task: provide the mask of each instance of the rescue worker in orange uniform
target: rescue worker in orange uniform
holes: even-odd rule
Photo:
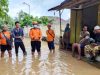
[[[3,26],[2,32],[0,32],[0,40],[1,44],[0,42],[1,46],[1,57],[4,57],[4,54],[7,49],[9,56],[10,57],[12,57],[12,52],[11,54],[12,46],[13,45],[9,45],[7,42],[7,39],[11,40],[11,34],[8,30],[7,26]]]
[[[47,37],[48,49],[49,47],[50,52],[52,52],[52,49],[54,53],[55,51],[54,41],[55,35],[54,30],[51,29],[51,24],[48,24],[47,28],[48,26],[48,30],[46,31]]]
[[[32,51],[32,55],[34,55],[35,51],[36,49],[37,51],[39,56],[41,53],[41,41],[42,33],[40,29],[38,27],[38,23],[37,22],[33,22],[33,28],[30,30],[29,35],[31,39],[31,45]]]

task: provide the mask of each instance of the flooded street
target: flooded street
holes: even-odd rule
[[[13,54],[12,58],[9,58],[7,54],[8,53],[6,53],[4,58],[0,59],[0,75],[98,75],[100,74],[100,70],[91,65],[87,64],[86,62],[80,61],[75,58],[72,57],[70,52],[67,52],[59,51],[57,45],[56,48],[56,52],[54,53],[50,53],[47,47],[47,44],[43,42],[42,45],[42,49],[41,56],[38,56],[37,53],[33,57],[31,54],[30,41],[29,39],[25,39],[25,44],[27,52],[27,56],[25,57],[23,57],[22,52],[23,51],[19,50],[19,56],[17,57],[15,56],[15,52],[13,48],[12,52]]]

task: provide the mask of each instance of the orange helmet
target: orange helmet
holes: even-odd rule
[[[35,25],[39,23],[37,21],[33,21],[32,24]]]

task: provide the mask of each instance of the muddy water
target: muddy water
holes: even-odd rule
[[[14,49],[12,50],[13,56],[12,58],[9,58],[7,54],[7,53],[6,51],[5,57],[1,59],[0,57],[0,75],[98,75],[100,74],[100,70],[84,62],[80,61],[79,62],[76,58],[72,58],[70,53],[69,52],[65,53],[67,52],[58,51],[57,46],[56,48],[56,52],[54,53],[50,53],[47,47],[46,43],[42,43],[43,45],[42,44],[42,49],[41,56],[38,56],[37,52],[34,57],[33,55],[32,57],[31,53],[30,49],[31,49],[29,45],[30,44],[29,40],[25,40],[25,44],[28,54],[26,57],[23,57],[22,52],[23,51],[19,50],[19,55],[17,58],[15,55]]]

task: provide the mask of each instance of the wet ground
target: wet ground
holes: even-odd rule
[[[33,56],[31,55],[30,44],[29,39],[25,39],[25,43],[26,49],[28,53],[26,57],[23,57],[22,52],[23,51],[19,50],[19,55],[17,58],[15,55],[14,49],[12,50],[13,56],[12,58],[9,58],[7,54],[7,53],[6,51],[5,57],[1,59],[0,57],[0,75],[99,75],[100,73],[100,69],[96,68],[93,66],[88,64],[88,63],[81,61],[77,60],[77,59],[72,57],[70,52],[59,51],[58,48],[58,46],[56,46],[56,52],[54,53],[50,53],[47,47],[47,44],[43,42],[42,43],[42,49],[41,56],[38,56],[37,53]]]

